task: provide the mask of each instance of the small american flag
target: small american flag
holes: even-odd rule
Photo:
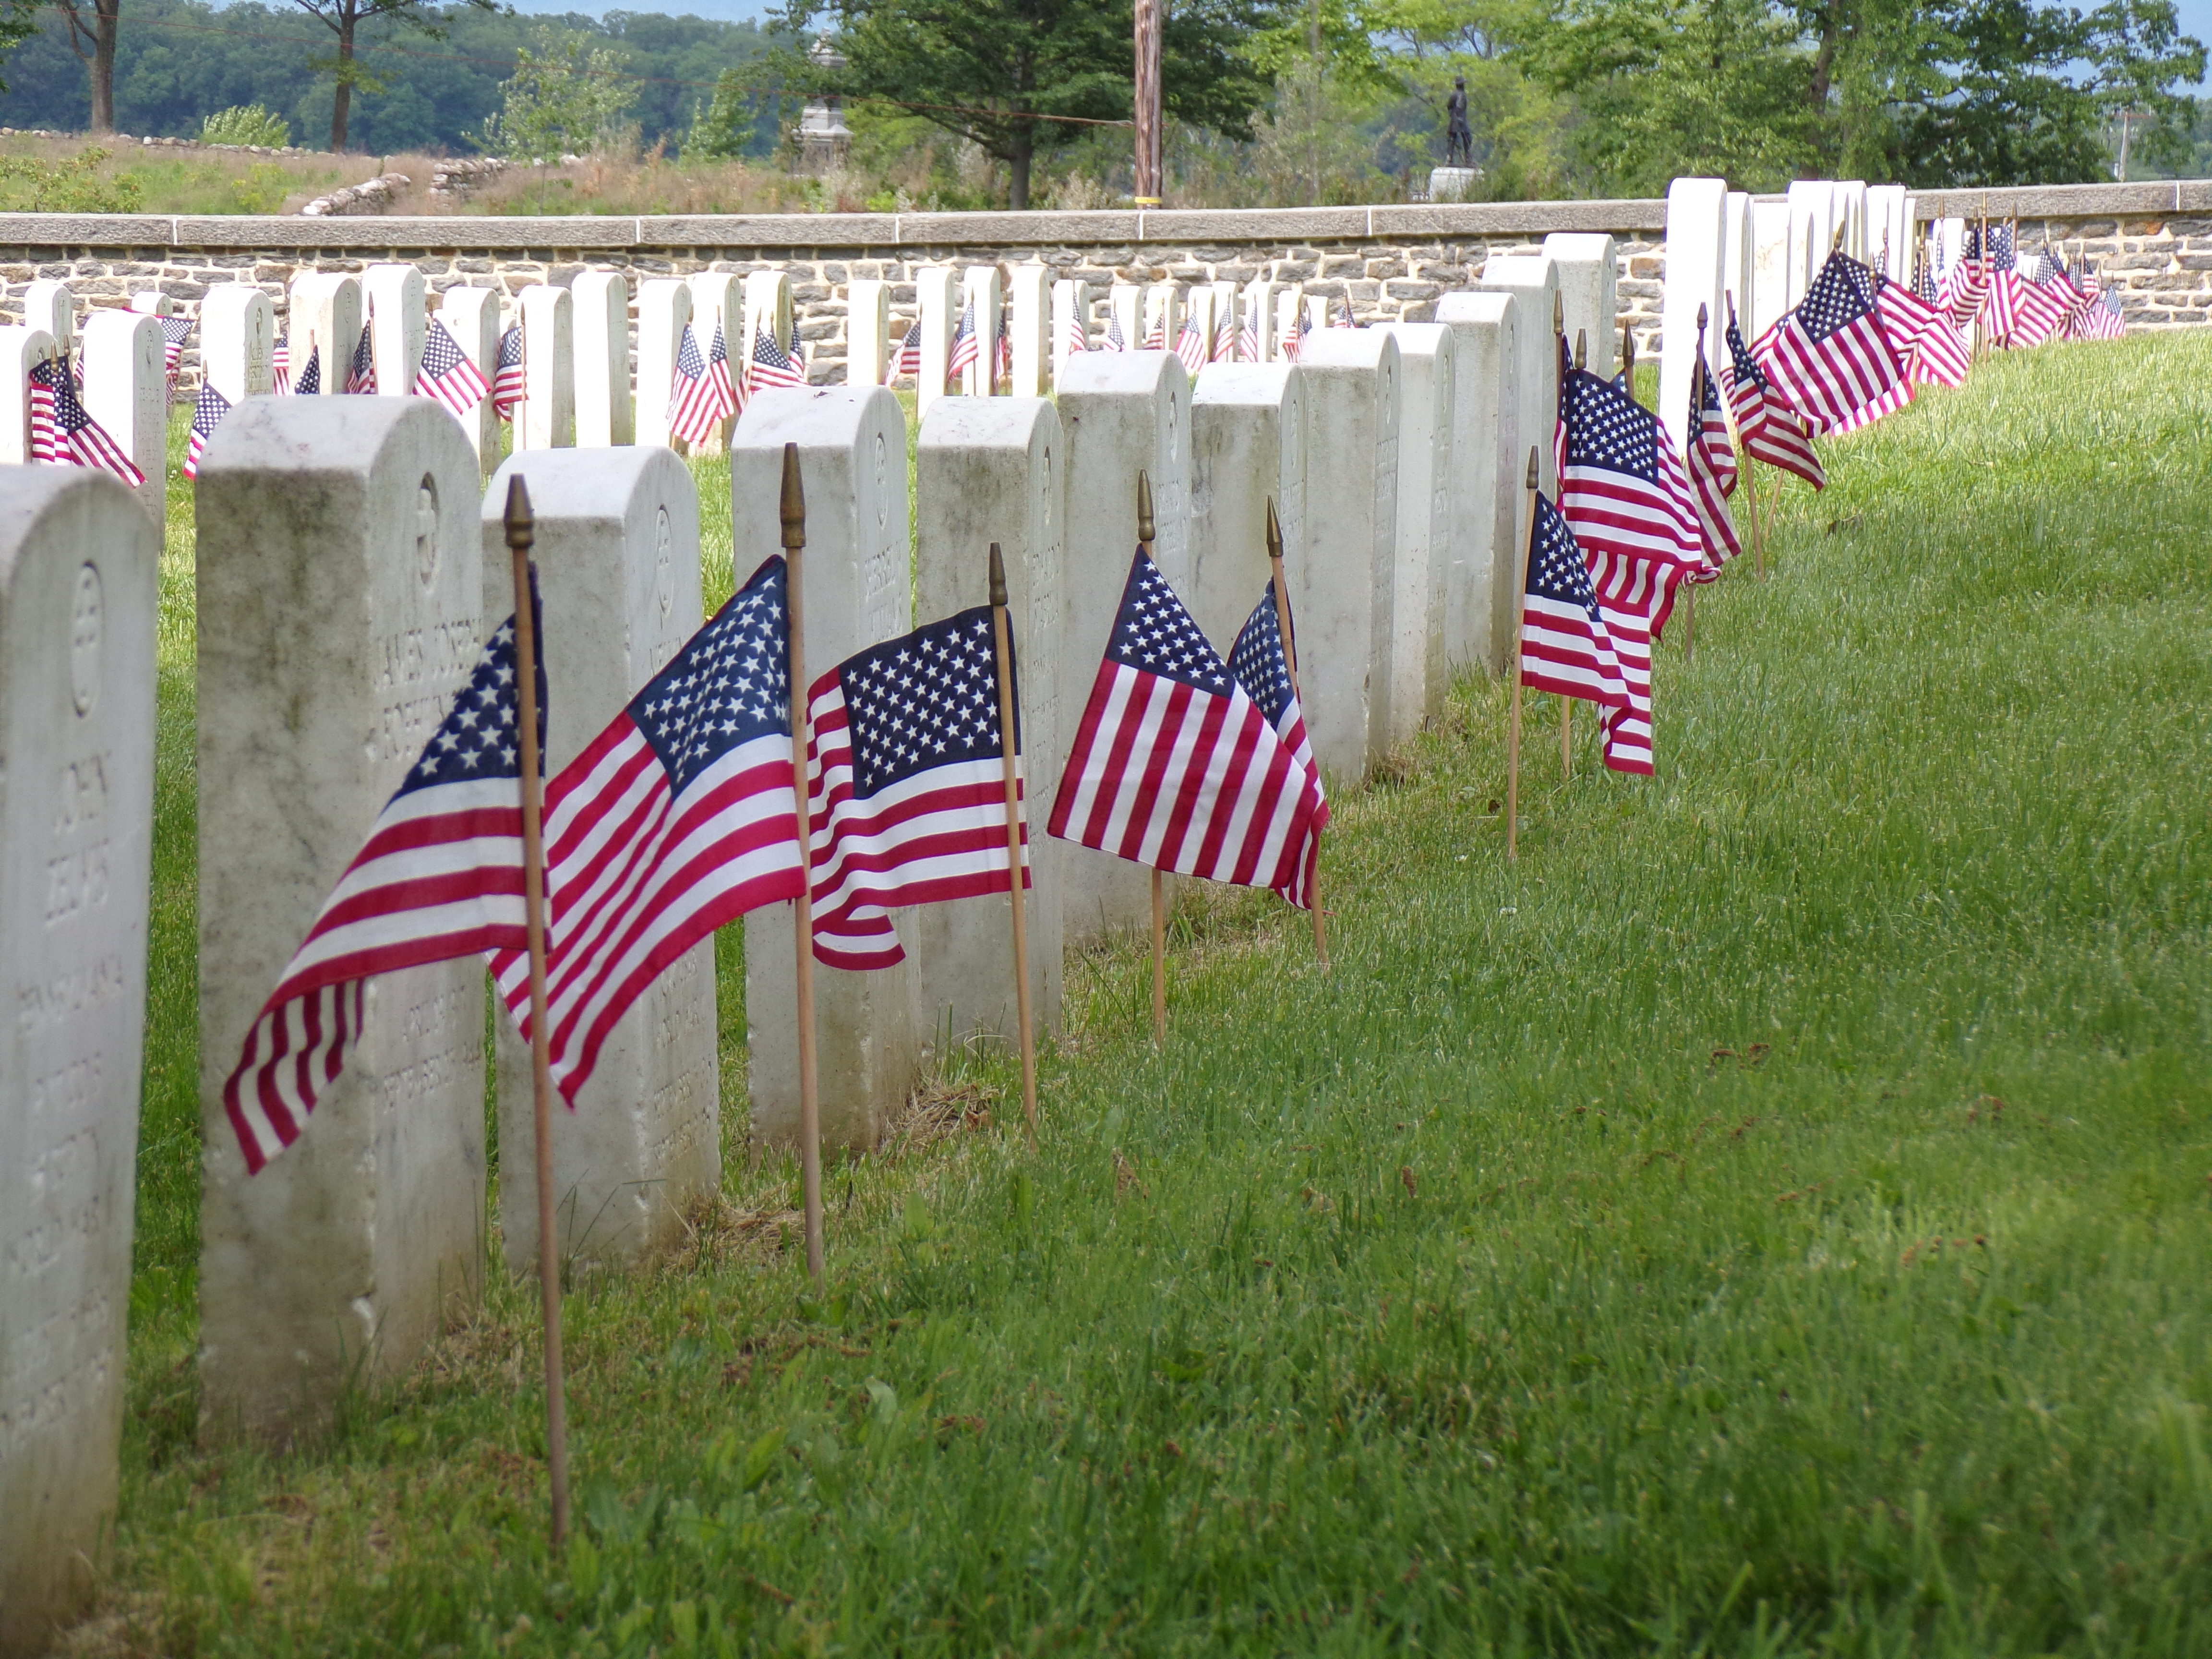
[[[919,377],[921,365],[921,336],[920,323],[918,319],[909,325],[896,352],[890,372],[892,377]]]
[[[1832,253],[1799,306],[1755,356],[1767,380],[1799,410],[1821,428],[1844,428],[1867,410],[1887,404],[1893,408],[1911,400],[1910,385],[1876,310],[1875,276],[1866,266],[1839,252]]]
[[[319,396],[321,374],[319,347],[311,336],[309,356],[300,375],[295,391],[298,396]]]
[[[728,377],[726,355],[720,359],[720,379],[710,373],[708,362],[701,353],[695,331],[687,323],[681,336],[671,392],[670,424],[672,434],[696,447],[710,441],[721,422],[736,411],[735,392]],[[722,337],[718,325],[714,339],[717,353],[722,349]]]
[[[512,421],[524,398],[526,387],[523,332],[520,325],[512,325],[502,332],[497,349],[491,393],[495,415],[501,420]]]
[[[1651,562],[1599,552],[1589,556],[1590,574],[1602,619],[1620,665],[1627,702],[1606,714],[1602,745],[1604,764],[1610,769],[1646,776],[1653,772],[1653,711],[1650,653],[1668,617],[1681,572]]]
[[[513,617],[491,638],[471,677],[323,906],[246,1037],[240,1060],[222,1087],[225,1108],[250,1171],[257,1171],[298,1138],[321,1092],[341,1075],[349,1044],[363,1024],[365,981],[373,975],[474,954],[526,949],[519,718]],[[546,706],[542,666],[538,679],[538,712],[542,739]]]
[[[1962,386],[1971,364],[1970,351],[1948,315],[1915,291],[1877,275],[1876,308],[1893,350],[1906,362],[1908,379],[1955,388]]]
[[[611,1029],[657,976],[716,928],[760,905],[798,897],[802,882],[791,753],[785,562],[773,556],[549,786],[544,830],[552,921],[549,930],[547,981],[552,1078],[572,1106]],[[491,965],[498,991],[526,1037],[530,1030],[529,969],[523,949],[497,952]]]
[[[144,474],[110,434],[95,422],[83,406],[64,359],[51,358],[38,363],[28,374],[28,459],[107,471],[134,489],[144,482]]]
[[[1165,313],[1164,310],[1156,315],[1144,341],[1143,349],[1159,350],[1167,349],[1166,325]]]
[[[1256,362],[1260,358],[1259,324],[1255,308],[1248,307],[1243,322],[1238,332],[1237,344],[1237,362]]]
[[[1322,800],[1313,775],[1298,763],[1212,648],[1142,546],[1137,549],[1113,631],[1063,771],[1048,827],[1052,835],[1163,871],[1273,890],[1299,903]]]
[[[1629,693],[1583,553],[1570,526],[1548,499],[1538,495],[1522,618],[1520,665],[1522,682],[1528,688],[1585,701],[1609,709],[1626,708]]]
[[[275,395],[289,395],[291,392],[289,346],[286,343],[279,341],[273,345],[271,354],[272,389]]]
[[[1741,546],[1727,507],[1726,498],[1736,484],[1737,465],[1723,409],[1713,380],[1701,356],[1692,369],[1698,409],[1696,428],[1691,433],[1685,460],[1706,562],[1705,569],[1690,574],[1692,580],[1711,580],[1727,562],[1741,555]]]
[[[2002,343],[2019,349],[2042,344],[2062,331],[2070,308],[2069,296],[2042,283],[2026,279],[2017,269],[1999,273],[1992,280],[1990,305],[1992,325]]]
[[[1006,808],[993,615],[986,605],[971,609],[857,653],[818,679],[811,690],[810,811],[815,956],[829,965],[856,970],[890,966],[903,958],[887,908],[1009,891]]]
[[[1102,347],[1103,350],[1117,353],[1125,352],[1127,349],[1126,340],[1120,327],[1118,317],[1109,311],[1106,332]]]
[[[458,418],[466,419],[490,392],[480,369],[467,357],[439,318],[430,319],[416,389],[443,404]]]
[[[1176,354],[1188,374],[1194,376],[1208,359],[1206,341],[1193,319],[1187,315],[1182,321],[1176,345]]]
[[[1282,342],[1282,352],[1285,362],[1296,362],[1300,359],[1304,340],[1311,331],[1313,325],[1310,316],[1301,312],[1296,330]]]
[[[189,432],[185,456],[179,469],[180,476],[187,481],[196,478],[204,448],[216,425],[231,409],[230,402],[210,385],[204,382],[198,393]]]
[[[157,319],[162,333],[164,346],[164,364],[169,394],[173,398],[185,342],[189,337],[192,325],[191,319],[176,316],[161,316]]]
[[[978,359],[979,349],[975,305],[971,298],[963,310],[952,338],[946,368],[946,383],[949,386],[964,371],[975,366]]]
[[[1720,371],[1747,457],[1797,475],[1819,489],[1825,487],[1825,471],[1812,445],[1810,432],[1796,411],[1769,386],[1741,337],[1736,319],[1732,315],[1725,329],[1729,357]]]
[[[757,329],[750,365],[750,390],[755,393],[775,388],[803,388],[807,385],[805,375],[766,329]]]
[[[1211,362],[1233,362],[1238,360],[1239,332],[1225,305],[1218,313],[1212,343]]]
[[[1705,565],[1701,532],[1688,479],[1655,415],[1588,370],[1573,368],[1563,377],[1560,406],[1559,507],[1586,553],[1610,552],[1629,559],[1654,561],[1683,574]]]
[[[361,395],[375,395],[379,390],[374,364],[372,331],[365,325],[358,337],[356,347],[352,357],[344,388],[346,394]]]
[[[1277,613],[1275,587],[1272,579],[1234,642],[1228,663],[1233,676],[1294,760],[1312,779],[1316,805],[1312,823],[1316,835],[1308,842],[1307,863],[1300,872],[1300,884],[1288,897],[1309,908],[1320,833],[1330,817],[1320,774],[1294,685]]]
[[[1071,356],[1089,350],[1087,335],[1084,322],[1079,314],[1072,313],[1066,319],[1063,331],[1063,356]]]
[[[994,345],[994,365],[992,384],[994,387],[1002,380],[1010,379],[1012,372],[1012,340],[1007,312],[1002,307]]]

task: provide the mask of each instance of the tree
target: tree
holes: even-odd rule
[[[323,22],[337,39],[335,56],[310,59],[310,67],[317,72],[332,74],[336,84],[329,143],[333,153],[343,153],[352,94],[357,86],[367,96],[385,90],[384,83],[366,70],[356,56],[356,39],[362,25],[381,22],[411,28],[432,39],[444,39],[448,27],[443,16],[427,9],[427,0],[292,0],[293,4]],[[486,10],[497,10],[497,0],[463,0],[465,4]]]
[[[636,98],[635,85],[625,81],[622,57],[612,50],[591,46],[591,37],[580,32],[541,27],[532,46],[518,49],[515,72],[502,86],[502,110],[486,122],[480,142],[489,152],[526,161],[556,161],[565,154],[597,152],[609,147]]]
[[[4,62],[20,46],[40,33],[38,15],[42,7],[40,0],[0,0],[0,62]],[[8,83],[0,78],[0,94],[8,91]]]
[[[761,59],[747,84],[804,94],[833,93],[854,104],[876,100],[909,109],[945,130],[969,139],[1009,168],[1011,207],[1027,209],[1036,161],[1065,145],[1087,123],[1127,121],[1132,108],[1133,16],[1128,0],[789,0],[781,21],[803,36],[824,14],[836,16],[842,69],[819,64],[790,47]],[[1166,116],[1220,132],[1242,132],[1267,94],[1267,84],[1241,49],[1252,28],[1266,16],[1264,0],[1182,0],[1164,24],[1162,98]]]
[[[66,25],[70,48],[87,66],[90,98],[90,131],[96,136],[114,132],[113,82],[121,0],[89,0],[93,15],[88,22],[80,8],[79,0],[53,0]]]

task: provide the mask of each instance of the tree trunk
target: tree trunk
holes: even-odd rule
[[[1010,209],[1015,212],[1029,209],[1034,143],[1033,129],[1026,123],[1018,123],[1012,130],[1007,158],[1010,173]]]
[[[121,0],[95,0],[95,31],[94,53],[89,66],[91,131],[96,135],[110,134],[115,131],[112,88]]]
[[[351,88],[351,72],[354,58],[354,13],[349,7],[339,13],[337,66],[331,133],[331,148],[333,154],[344,153]]]

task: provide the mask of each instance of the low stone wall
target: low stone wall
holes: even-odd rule
[[[289,280],[301,270],[355,270],[384,260],[417,264],[434,292],[455,284],[492,285],[511,296],[533,283],[564,283],[586,267],[620,270],[637,281],[703,270],[782,270],[791,276],[799,330],[817,383],[843,380],[847,286],[853,279],[888,279],[900,324],[915,313],[915,272],[926,265],[1042,263],[1103,293],[1110,283],[1276,278],[1347,304],[1357,322],[1428,319],[1439,294],[1472,283],[1490,256],[1534,251],[1550,231],[1609,232],[1620,245],[1619,301],[1644,356],[1657,350],[1665,203],[1656,199],[1218,211],[564,217],[262,217],[0,215],[0,276],[9,290],[0,313],[20,319],[20,284],[36,277],[67,279],[90,304],[118,304],[151,287],[192,307],[211,285],[243,281],[262,285],[283,314]],[[2212,180],[1924,193],[1914,208],[1922,221],[1953,213],[2019,219],[2022,246],[2082,246],[2118,290],[2131,326],[2166,327],[2212,323]]]

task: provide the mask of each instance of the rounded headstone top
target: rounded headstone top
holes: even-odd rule
[[[131,490],[112,475],[101,470],[38,464],[0,465],[0,594],[8,589],[27,545],[50,516],[70,513],[93,518],[103,513],[144,530],[149,556],[154,557],[152,526]],[[94,573],[97,591],[89,596],[95,631],[106,603],[105,586]],[[81,653],[77,626],[72,622],[73,678]],[[73,616],[82,617],[88,596],[79,592],[72,600]]]
[[[921,418],[917,436],[917,447],[998,446],[1026,449],[1039,426],[1048,422],[1055,433],[1060,425],[1052,400],[1044,398],[984,397],[944,397],[934,401]]]
[[[394,442],[448,442],[474,458],[467,436],[450,412],[433,399],[419,397],[354,396],[325,397],[252,397],[234,408],[215,428],[198,471],[202,489],[220,481],[225,473],[277,468],[297,472],[365,476],[374,469],[386,447]]]
[[[1294,363],[1214,362],[1202,368],[1193,388],[1193,405],[1279,404],[1292,393],[1298,373]]]
[[[494,473],[483,498],[482,516],[487,526],[502,520],[510,477],[520,476],[526,480],[533,513],[538,518],[620,520],[640,495],[687,494],[696,498],[696,487],[683,460],[666,447],[656,444],[518,451],[509,455]]]
[[[1187,386],[1189,379],[1182,362],[1174,353],[1164,350],[1140,350],[1122,352],[1088,351],[1069,356],[1061,372],[1057,390],[1060,395],[1154,393],[1169,380]]]

